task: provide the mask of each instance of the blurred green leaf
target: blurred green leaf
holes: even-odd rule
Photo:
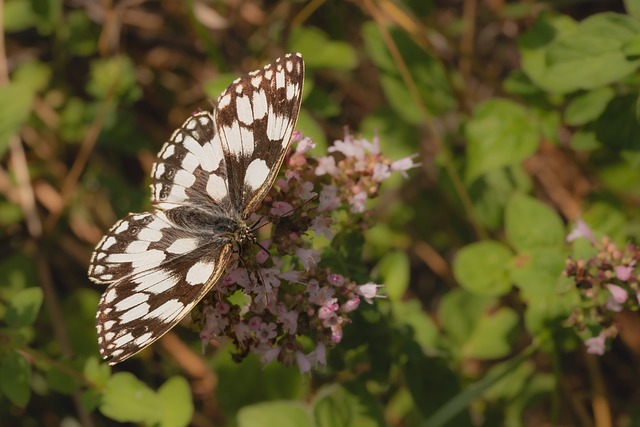
[[[0,388],[5,396],[14,404],[21,407],[25,407],[29,401],[31,392],[29,384],[31,373],[31,369],[25,358],[15,352],[9,352],[0,359]]]
[[[462,289],[455,289],[443,296],[439,308],[437,316],[440,322],[441,326],[449,337],[454,340],[452,346],[454,350],[459,349],[471,334],[480,317],[487,311],[493,308],[498,300],[494,297],[484,296],[478,296],[466,291]]]
[[[358,412],[358,408],[357,401],[343,388],[336,385],[325,387],[317,392],[317,396],[312,403],[313,413],[315,421],[314,426],[321,427],[346,427],[356,425],[354,422]]]
[[[91,382],[96,386],[100,388],[104,386],[107,382],[111,374],[111,369],[108,364],[102,362],[96,357],[87,357],[84,368],[83,373],[86,379]]]
[[[103,390],[103,397],[100,407],[100,411],[106,416],[114,420],[122,422],[134,422],[152,424],[160,419],[163,412],[163,404],[155,393],[133,375],[133,374],[126,372],[120,372],[111,376],[107,382]]]
[[[21,291],[13,297],[9,303],[6,314],[5,320],[10,327],[22,327],[30,325],[35,321],[41,306],[43,299],[43,294],[41,288],[37,287],[31,287]]]
[[[558,214],[545,204],[531,197],[523,195],[514,195],[506,207],[505,216],[505,232],[510,243],[519,251],[538,248],[562,248],[565,242],[565,232],[563,223]]]
[[[45,63],[33,60],[22,63],[18,66],[12,74],[13,81],[17,83],[27,85],[35,92],[44,91],[52,78],[52,72],[51,67],[46,64]]]
[[[507,307],[503,307],[494,312],[485,313],[480,318],[469,339],[464,345],[461,353],[466,357],[481,359],[494,359],[506,356],[511,352],[511,348],[510,337],[516,329],[518,322],[518,314],[512,309]]]
[[[453,267],[454,274],[461,286],[470,292],[478,295],[493,296],[503,295],[509,292],[512,286],[509,274],[509,266],[513,255],[509,249],[501,243],[493,241],[484,241],[471,244],[461,249],[454,260]]]
[[[300,52],[303,54],[306,66],[310,69],[319,68],[327,68],[339,70],[351,70],[357,66],[357,57],[354,48],[348,43],[342,41],[330,40],[327,34],[318,28],[308,27],[296,27],[289,39],[291,41],[290,46],[290,51]]]
[[[314,427],[314,423],[309,409],[303,403],[295,401],[275,401],[273,402],[263,403],[246,406],[239,411],[237,417],[238,427]]]
[[[12,33],[25,30],[35,25],[38,19],[32,8],[32,1],[28,0],[11,0],[13,1],[8,1],[4,4],[3,17],[3,28],[8,33]]]
[[[521,46],[526,49],[523,55],[523,64],[529,75],[539,86],[550,92],[567,93],[582,89],[593,89],[617,81],[637,70],[640,60],[627,57],[623,50],[624,45],[634,39],[640,30],[640,23],[628,16],[612,13],[601,13],[590,16],[575,26],[562,25],[562,32],[558,33],[559,25],[554,28],[549,25],[552,21],[543,16],[545,24],[536,26],[523,37]],[[527,51],[525,45],[534,46],[533,40],[536,32],[543,34],[544,43],[537,43],[534,49]]]
[[[571,101],[565,111],[565,119],[567,124],[574,126],[578,126],[583,125],[598,118],[605,110],[606,106],[613,98],[615,94],[612,88],[608,87],[601,87],[585,93],[578,96]]]
[[[399,323],[409,325],[413,330],[413,335],[416,342],[426,351],[434,349],[438,346],[440,338],[438,327],[428,314],[424,310],[420,302],[414,299],[404,301],[396,300],[393,305],[395,317]]]
[[[26,83],[13,82],[5,86],[0,87],[0,156],[4,154],[8,147],[10,138],[18,133],[18,132],[31,113],[32,105],[34,94],[32,87]]]
[[[496,229],[502,226],[504,217],[504,209],[513,194],[518,193],[528,193],[532,187],[532,180],[520,165],[511,165],[490,171],[473,181],[469,188],[469,193],[474,205],[475,210],[482,224],[492,229]]]
[[[507,165],[517,165],[537,150],[539,137],[535,123],[531,118],[531,113],[521,106],[512,101],[504,99],[493,99],[483,103],[474,110],[472,118],[468,122],[465,132],[468,143],[467,167],[465,173],[465,180],[469,183],[486,173]]]
[[[595,132],[591,131],[586,127],[576,132],[571,136],[570,145],[574,150],[579,150],[590,151],[601,147],[601,143],[597,138]]]
[[[183,377],[175,376],[165,382],[158,391],[158,396],[163,409],[162,418],[160,424],[163,427],[177,427],[189,425],[193,415],[194,410],[190,387],[187,381]]]
[[[87,92],[97,99],[104,100],[109,96],[113,96],[122,101],[132,102],[140,98],[142,93],[136,82],[135,69],[133,62],[128,56],[121,55],[92,61],[90,71],[90,78],[87,84]]]
[[[65,394],[70,394],[78,390],[82,384],[77,377],[70,375],[66,372],[53,367],[46,371],[46,378],[48,386],[53,390]],[[64,361],[63,364],[72,370],[76,370],[71,362]]]
[[[513,260],[511,275],[513,281],[526,295],[546,295],[553,294],[557,291],[556,286],[558,280],[565,267],[565,261],[567,257],[567,253],[556,248],[551,248],[545,247],[526,250],[518,254]]]
[[[408,256],[405,251],[393,251],[388,253],[379,261],[377,266],[378,272],[381,277],[386,289],[388,297],[393,301],[399,301],[406,291],[409,285],[410,268]]]

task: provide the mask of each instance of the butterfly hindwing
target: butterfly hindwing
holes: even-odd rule
[[[215,112],[218,135],[220,139],[226,165],[232,203],[245,219],[256,209],[273,184],[290,144],[291,136],[299,113],[304,75],[304,64],[300,54],[288,54],[272,63],[237,80],[223,92],[218,101]]]
[[[304,70],[304,65],[300,54],[289,54],[264,67],[236,80],[221,95],[213,112],[198,112],[188,118],[163,146],[153,167],[151,177],[151,200],[155,211],[129,215],[115,224],[97,245],[91,259],[88,274],[91,281],[110,285],[100,299],[97,315],[97,331],[101,355],[113,365],[131,356],[161,337],[186,315],[215,284],[222,276],[234,250],[252,239],[249,228],[244,221],[257,207],[273,184],[287,151],[300,107]]]

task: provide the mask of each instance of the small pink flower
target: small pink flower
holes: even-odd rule
[[[334,156],[327,156],[325,157],[320,157],[317,159],[318,165],[315,170],[315,174],[318,176],[326,175],[335,176],[339,175],[339,170],[336,165]]]
[[[262,320],[259,316],[255,316],[250,319],[249,318],[248,324],[249,328],[254,331],[258,331],[261,326],[262,322]]]
[[[285,309],[278,312],[278,320],[281,324],[284,331],[290,334],[295,334],[297,330],[298,316],[298,312],[293,310],[289,311]]]
[[[309,354],[309,358],[312,363],[317,367],[318,365],[322,366],[326,366],[326,346],[322,342],[318,342],[315,350]]]
[[[373,170],[372,179],[377,182],[381,182],[388,178],[390,175],[391,177],[391,171],[389,166],[385,164],[381,163],[377,163],[376,165],[375,163]]]
[[[368,197],[366,191],[360,191],[353,195],[350,201],[351,209],[351,213],[361,213],[365,211],[366,202]]]
[[[293,206],[287,202],[279,201],[275,201],[270,211],[271,214],[276,216],[285,217],[291,215],[294,210]]]
[[[592,244],[596,244],[596,240],[592,232],[585,222],[580,219],[578,219],[575,224],[575,228],[571,232],[566,238],[567,242],[570,242],[578,238],[583,237],[588,239]]]
[[[620,286],[611,284],[607,284],[606,286],[607,288],[610,292],[614,300],[619,304],[624,304],[628,298],[628,294],[626,290]]]
[[[306,181],[305,181],[300,184],[299,190],[298,197],[303,200],[306,201],[311,199],[317,196],[317,193],[313,191],[314,186],[312,182]]]
[[[413,158],[418,155],[416,154],[398,160],[394,162],[390,165],[390,170],[395,172],[396,171],[400,171],[403,177],[408,178],[406,171],[419,166],[420,165],[413,162]]]
[[[353,311],[359,307],[360,303],[360,299],[358,296],[354,296],[354,297],[350,299],[341,306],[340,311],[344,313],[348,313]]]
[[[332,210],[339,206],[341,200],[337,196],[337,187],[333,185],[323,185],[323,189],[320,193],[319,200],[318,211],[321,212]]]
[[[277,336],[277,332],[276,331],[277,327],[275,323],[272,322],[268,323],[262,323],[257,333],[257,338],[261,341],[259,342],[265,343]]]
[[[618,279],[622,281],[629,281],[632,275],[634,268],[633,266],[626,266],[622,265],[624,266],[618,266],[615,268],[615,272]]]
[[[302,248],[299,247],[294,249],[297,257],[299,258],[303,268],[307,271],[316,266],[320,260],[320,252],[316,250],[312,249]]]
[[[296,153],[299,154],[304,154],[316,147],[316,145],[310,138],[306,137],[299,141],[296,147]]]
[[[312,221],[310,226],[310,230],[311,230],[317,235],[324,235],[326,238],[331,239],[333,235],[333,231],[331,227],[332,219],[329,217],[316,216]]]
[[[215,309],[218,313],[222,314],[226,314],[229,313],[230,309],[230,306],[227,304],[221,301],[217,301],[215,305]]]
[[[377,295],[377,290],[385,285],[380,285],[370,282],[363,285],[356,286],[356,293],[364,297],[367,303],[372,304],[373,302],[373,298],[383,298],[386,296]]]
[[[242,322],[241,322],[234,324],[233,328],[236,336],[239,342],[241,343],[251,336],[251,331],[248,325]]]
[[[339,306],[336,298],[332,298],[327,301],[319,308],[318,313],[318,318],[322,320],[328,319],[329,317],[333,316],[336,311],[338,310]]]
[[[587,348],[587,353],[599,355],[603,355],[606,349],[606,335],[601,332],[598,336],[590,338],[585,341],[585,344]]]
[[[341,287],[345,282],[345,278],[342,275],[334,273],[330,273],[327,277],[328,282],[332,285],[337,287]]]
[[[304,374],[310,372],[311,367],[311,363],[309,359],[300,351],[296,351],[295,358],[296,356],[296,362],[299,368],[300,374]]]
[[[261,362],[266,365],[278,357],[280,352],[281,348],[280,346],[276,346],[264,352],[261,358]]]
[[[266,251],[262,249],[260,249],[256,255],[256,260],[259,264],[263,264],[268,260],[270,256],[269,252]]]

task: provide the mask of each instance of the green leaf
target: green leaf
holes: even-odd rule
[[[347,42],[330,40],[326,34],[321,29],[306,26],[294,28],[293,34],[288,38],[291,39],[290,50],[300,52],[304,55],[305,64],[309,69],[318,68],[327,68],[343,70],[351,70],[355,68],[357,64],[357,56],[353,47]]]
[[[505,207],[511,197],[515,193],[525,193],[530,191],[533,185],[530,177],[523,169],[520,165],[512,165],[491,171],[476,179],[469,187],[469,193],[472,199],[478,217],[482,224],[493,229],[497,229],[502,227]]]
[[[161,417],[163,413],[163,406],[157,395],[149,388],[132,374],[127,372],[119,372],[110,377],[105,386],[103,392],[103,398],[100,407],[100,411],[106,416],[114,420],[122,422],[134,422],[152,424],[158,421]]]
[[[602,146],[594,131],[593,132],[586,127],[580,130],[579,130],[572,135],[570,141],[570,145],[574,150],[579,151],[589,151],[594,150]]]
[[[32,88],[29,84],[18,82],[13,82],[6,86],[0,87],[0,157],[6,151],[9,145],[9,141],[12,136],[16,135],[31,113],[32,103],[34,95]]]
[[[466,182],[471,182],[482,175],[508,165],[517,165],[537,150],[539,137],[535,123],[531,118],[531,113],[515,102],[504,99],[494,99],[483,103],[476,108],[464,131],[468,142],[468,160],[465,175]]]
[[[534,336],[539,336],[560,329],[562,324],[570,315],[573,309],[580,306],[581,300],[579,292],[570,278],[557,279],[557,292],[553,294],[542,295],[538,294],[534,294],[526,296],[526,310],[524,314],[525,326],[528,332]]]
[[[165,382],[158,391],[158,396],[164,410],[161,422],[161,427],[175,427],[188,426],[193,416],[194,409],[193,402],[189,385],[185,378],[180,376],[174,376]]]
[[[110,366],[105,363],[100,362],[97,357],[90,357],[86,360],[84,368],[83,373],[86,379],[91,382],[96,386],[100,388],[106,385],[111,374],[111,370]]]
[[[461,249],[454,260],[453,267],[454,275],[462,287],[475,294],[489,296],[499,296],[508,293],[512,286],[509,274],[509,266],[513,256],[510,250],[503,244],[493,241],[484,241],[471,244]]]
[[[640,59],[628,57],[624,51],[624,46],[635,38],[640,30],[640,23],[631,17],[613,13],[600,13],[587,18],[571,29],[551,35],[552,41],[546,45],[537,47],[541,57],[537,69],[529,69],[531,78],[541,87],[550,92],[559,93],[567,93],[582,89],[594,89],[618,81],[636,71],[640,63]]]
[[[314,423],[309,410],[302,402],[292,401],[276,401],[274,402],[264,403],[246,406],[239,411],[237,417],[238,427],[315,427]]]
[[[467,341],[479,319],[485,312],[490,310],[497,304],[497,298],[493,297],[479,296],[473,294],[462,289],[456,289],[444,295],[440,303],[437,317],[448,338],[453,339],[453,351],[459,351],[459,348]]]
[[[404,251],[393,251],[386,254],[379,262],[377,266],[378,271],[381,277],[386,289],[388,297],[393,301],[399,301],[403,296],[408,288],[410,277],[410,268],[408,256]]]
[[[608,103],[612,100],[615,95],[614,89],[607,87],[602,87],[578,96],[571,101],[567,107],[565,113],[565,120],[567,124],[574,126],[580,126],[597,119],[605,110]]]
[[[82,385],[78,378],[68,374],[64,371],[52,368],[46,371],[46,379],[48,384],[51,389],[64,394],[70,394],[78,390]],[[63,364],[71,369],[76,369],[71,362],[65,361]]]
[[[488,313],[484,313],[480,318],[468,341],[464,345],[462,351],[463,356],[472,358],[483,359],[495,359],[508,355],[511,351],[510,337],[516,329],[518,322],[518,314],[512,309],[507,307],[503,307],[494,312]]]
[[[426,351],[437,348],[440,336],[438,332],[438,328],[432,319],[424,310],[419,300],[411,299],[405,301],[399,300],[395,300],[391,299],[393,303],[394,313],[398,323],[409,325],[413,330],[413,336],[416,342]]]
[[[40,287],[31,287],[21,291],[10,300],[7,310],[5,320],[8,325],[12,327],[22,327],[31,325],[35,321],[41,306],[43,299],[43,293]]]
[[[554,248],[536,248],[520,252],[513,260],[513,266],[511,270],[511,277],[516,286],[520,288],[525,295],[548,295],[557,293],[557,283],[565,266],[565,261],[568,255],[565,250],[561,250]]]
[[[353,425],[358,413],[358,408],[357,401],[350,393],[340,386],[334,385],[325,387],[319,391],[312,405],[313,413],[315,420],[315,425],[319,427],[348,427]]]
[[[549,207],[536,199],[523,195],[515,195],[508,204],[505,213],[505,230],[507,238],[512,245],[519,251],[538,248],[560,248],[564,246],[565,236],[564,226],[558,214]]]
[[[142,92],[136,81],[135,67],[131,59],[127,56],[121,55],[92,61],[90,69],[90,79],[87,85],[87,92],[91,94],[95,98],[103,100],[108,96],[112,95],[123,101],[135,101],[141,97]]]
[[[25,407],[29,401],[31,392],[29,383],[31,374],[31,369],[25,358],[15,352],[10,352],[3,357],[0,361],[0,388],[5,396],[14,404],[21,407]]]
[[[36,14],[35,14],[31,5],[33,1],[27,0],[14,0],[4,3],[3,18],[4,29],[6,33],[10,33],[25,30],[35,25],[38,19]]]

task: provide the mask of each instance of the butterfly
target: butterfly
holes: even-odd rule
[[[192,114],[163,146],[151,171],[151,199],[153,210],[149,212],[131,213],[114,225],[96,246],[90,261],[88,276],[94,282],[108,285],[99,302],[96,324],[100,354],[112,365],[129,358],[161,337],[186,316],[223,275],[232,255],[244,245],[257,242],[247,222],[274,183],[289,147],[300,108],[304,76],[304,64],[301,54],[286,54],[274,62],[237,79],[221,93],[212,112],[204,111]]]

